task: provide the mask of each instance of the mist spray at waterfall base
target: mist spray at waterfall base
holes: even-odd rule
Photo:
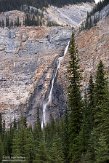
[[[48,100],[47,101],[43,103],[43,109],[42,118],[41,127],[43,130],[44,126],[46,126],[47,122],[47,113],[46,113],[48,105],[50,105],[52,102],[52,96],[54,84],[59,68],[60,70],[61,63],[64,58],[64,56],[65,56],[67,52],[69,47],[70,41],[69,41],[64,51],[64,55],[63,56],[58,58],[57,62],[57,66],[56,71],[52,80],[51,87],[48,97]]]

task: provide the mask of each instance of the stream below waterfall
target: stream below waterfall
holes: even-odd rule
[[[48,95],[47,101],[45,101],[43,102],[42,115],[41,128],[43,129],[46,124],[47,124],[46,113],[48,105],[50,105],[52,102],[52,97],[53,89],[56,77],[57,77],[58,70],[60,69],[61,63],[64,58],[64,56],[65,56],[67,52],[69,47],[70,41],[69,41],[64,51],[64,55],[58,58],[57,61],[57,66],[56,71],[52,80],[51,85],[50,91]]]

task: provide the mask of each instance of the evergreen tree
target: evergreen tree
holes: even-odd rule
[[[0,112],[0,137],[2,134],[2,114]]]
[[[88,147],[88,143],[90,135],[90,130],[91,130],[90,126],[90,122],[89,118],[90,110],[88,107],[87,93],[85,92],[84,102],[83,115],[83,120],[81,128],[80,136],[81,140],[82,153],[85,154],[86,154],[87,149]]]
[[[11,19],[10,26],[11,27],[15,26],[14,25],[12,20]]]
[[[94,89],[94,85],[92,76],[91,74],[89,81],[88,95],[88,107],[90,111],[89,116],[90,116],[89,119],[91,126],[90,127],[92,128],[90,128],[92,131],[94,124],[94,114],[95,100]]]
[[[20,148],[20,152],[22,157],[25,157],[25,149],[26,141],[27,129],[25,128],[21,128],[20,130],[19,128],[19,132],[20,138],[19,136],[20,142],[20,147],[23,147],[21,148]]]
[[[23,11],[23,7],[24,9],[26,4],[26,6],[32,6],[38,8],[48,7],[48,5],[55,5],[59,7],[62,7],[63,5],[72,4],[84,2],[94,2],[94,0],[22,0],[24,1],[20,0],[8,0],[8,3],[7,0],[0,0],[0,12],[3,12],[13,10],[21,10],[21,7]],[[28,13],[29,8],[30,7],[28,7],[27,11]],[[109,0],[104,0],[107,1]]]
[[[2,130],[2,134],[4,140],[6,130],[5,127],[5,121],[3,121]]]
[[[6,156],[9,156],[8,147],[8,143],[9,135],[9,131],[6,131],[3,139],[4,152],[5,157]]]
[[[10,128],[8,132],[7,133],[7,153],[10,158],[12,157],[12,143],[14,130],[13,129],[11,124],[10,127]]]
[[[108,141],[109,139],[107,135],[108,135],[109,127],[109,122],[107,118],[106,118],[109,114],[109,108],[108,110],[109,102],[109,98],[107,82],[105,76],[104,70],[104,66],[102,62],[101,60],[98,66],[96,77],[95,86],[95,102],[96,106],[94,112],[94,127],[93,131],[94,135],[94,146],[96,153],[95,157],[97,162],[100,162],[98,158],[100,155],[102,158],[102,162],[108,162],[109,160],[109,158],[107,157],[109,154],[109,145]],[[104,149],[104,153],[103,151]]]
[[[93,147],[92,144],[93,143],[91,139],[91,134],[93,127],[93,104],[92,106],[93,102],[93,88],[94,90],[92,76],[90,77],[89,86],[89,90],[86,90],[84,100],[83,118],[83,120],[80,134],[80,138],[81,144],[80,142],[82,156],[81,158],[81,162],[89,162],[94,160],[93,156],[94,157],[93,151],[95,150],[91,147]]]
[[[105,135],[104,137],[103,133],[100,133],[98,142],[95,144],[97,144],[95,148],[96,159],[96,163],[107,163],[109,160],[109,151],[108,144],[107,146]]]
[[[60,139],[59,135],[56,135],[53,140],[51,148],[49,149],[49,153],[51,161],[49,162],[56,163],[63,163],[64,162],[63,157],[62,150],[62,146],[61,137]]]
[[[85,160],[86,160],[91,163],[93,163],[95,161],[95,157],[94,144],[93,132],[94,122],[94,113],[95,101],[94,103],[95,99],[94,90],[94,85],[92,76],[91,74],[89,81],[89,86],[87,92],[87,99],[88,97],[87,103],[88,101],[87,106],[87,114],[86,118],[87,116],[87,122],[86,120],[87,124],[87,128],[86,131],[88,128],[87,135],[88,133],[87,150],[85,154]]]
[[[3,145],[1,137],[0,138],[0,162],[2,162],[3,156]]]
[[[64,160],[64,163],[70,163],[69,153],[70,151],[69,152],[70,148],[69,131],[69,122],[68,113],[68,109],[67,107],[65,112],[64,119],[63,128],[62,143],[62,148]]]
[[[104,115],[102,115],[104,111],[103,108],[104,103],[108,100],[107,93],[107,91],[106,84],[107,86],[106,82],[104,70],[104,66],[101,60],[100,63],[99,63],[96,75],[95,88],[95,104],[96,106],[94,112],[95,110],[94,117],[94,127],[99,128],[101,126],[102,126],[103,122],[103,118],[102,116]]]
[[[18,16],[14,23],[14,26],[18,26],[16,27],[20,26],[20,21]]]
[[[26,140],[26,142],[24,148],[25,146],[25,152],[26,160],[29,162],[27,163],[32,163],[34,159],[35,155],[35,149],[34,142],[34,138],[31,130],[29,129],[28,128],[27,133],[25,138]]]
[[[33,132],[34,139],[35,147],[35,151],[37,152],[41,139],[42,141],[43,135],[43,131],[41,129],[41,124],[39,114],[39,108],[40,110],[39,106],[37,109],[37,113],[36,116],[37,114],[36,121]]]
[[[38,148],[38,150],[36,154],[35,162],[40,163],[49,163],[50,159],[50,155],[49,157],[46,147],[45,142],[43,139],[42,141],[40,141]]]
[[[80,75],[79,66],[78,62],[79,62],[78,56],[78,52],[76,47],[75,45],[74,34],[72,34],[71,42],[70,43],[69,52],[70,58],[68,71],[69,77],[68,76],[69,80],[68,95],[68,103],[70,112],[69,119],[69,126],[70,132],[69,130],[70,144],[70,153],[72,160],[72,162],[78,162],[80,158],[79,157],[79,151],[80,147],[78,145],[79,141],[79,137],[78,137],[80,132],[82,119],[82,103],[80,89],[80,79],[81,79]]]
[[[15,131],[14,134],[13,139],[12,150],[12,154],[15,158],[16,157],[20,156],[20,147],[21,149],[20,144],[19,132],[17,131]]]
[[[4,20],[2,20],[1,25],[4,29],[5,24],[4,26]]]
[[[9,23],[10,25],[9,21],[9,17],[6,17],[6,27],[9,27]]]

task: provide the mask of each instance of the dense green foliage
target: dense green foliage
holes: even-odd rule
[[[37,108],[37,114],[35,128],[27,127],[26,118],[22,117],[19,122],[14,121],[6,131],[5,127],[5,123],[2,119],[2,115],[0,113],[0,160],[9,158],[11,159],[18,160],[16,159],[24,160],[29,163],[109,163],[109,98],[108,83],[105,77],[104,66],[100,60],[97,70],[94,83],[93,78],[94,77],[90,76],[88,87],[84,89],[86,90],[81,92],[81,86],[80,84],[82,79],[80,74],[79,65],[78,52],[75,43],[74,36],[72,33],[72,36],[69,48],[69,55],[70,59],[68,69],[68,78],[69,82],[68,93],[68,107],[66,108],[64,116],[60,119],[56,121],[51,117],[51,123],[44,127],[42,131],[41,126],[39,112],[39,108]]]
[[[80,78],[79,64],[78,53],[77,49],[75,45],[74,36],[74,34],[72,34],[72,36],[69,49],[70,58],[68,70],[69,77],[68,75],[69,80],[68,95],[68,101],[69,115],[68,113],[69,121],[69,132],[70,150],[70,160],[73,160],[73,162],[78,162],[80,158],[79,157],[79,151],[80,149],[78,145],[79,143],[79,134],[81,129],[82,119],[82,110],[83,110],[81,94],[80,89],[80,82],[81,76]]]
[[[40,8],[47,7],[49,5],[55,5],[60,7],[67,4],[79,3],[84,2],[94,2],[94,0],[0,0],[0,12],[8,11],[17,9],[17,10],[21,9],[21,6],[27,4],[25,5],[31,6],[35,6],[33,7]]]

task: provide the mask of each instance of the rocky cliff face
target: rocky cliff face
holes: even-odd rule
[[[0,48],[0,54],[1,58],[0,63],[1,67],[0,68],[0,91],[2,92],[0,95],[0,103],[2,104],[1,108],[3,111],[8,112],[10,119],[13,119],[19,117],[16,113],[16,108],[19,112],[20,115],[24,110],[29,119],[33,119],[32,114],[34,117],[34,111],[36,111],[38,106],[42,106],[43,101],[46,96],[46,94],[49,90],[49,86],[56,66],[55,64],[58,57],[63,54],[64,49],[67,43],[70,38],[71,33],[71,29],[67,28],[57,27],[45,28],[47,27],[21,27],[23,28],[11,29],[12,30],[5,29],[1,29]],[[7,121],[9,120],[6,112]]]
[[[105,18],[104,18],[94,27],[89,30],[83,31],[77,34],[76,35],[76,44],[78,48],[79,52],[80,64],[81,71],[82,73],[83,83],[82,81],[83,89],[87,86],[91,73],[95,78],[95,72],[97,68],[97,64],[98,64],[100,60],[102,60],[105,66],[105,71],[107,75],[108,78],[109,76],[109,16]],[[60,70],[58,80],[59,83],[63,83],[60,85],[64,87],[63,91],[65,92],[66,95],[67,81],[68,80],[64,80],[67,78],[67,71],[66,66],[68,65],[68,61],[69,61],[68,55],[67,54],[62,65],[62,67]],[[61,74],[65,74],[66,75],[61,75]]]
[[[84,80],[87,81],[87,78],[88,80],[90,74],[92,73],[93,77],[94,76],[97,65],[100,60],[102,60],[105,66],[105,72],[106,70],[108,76],[109,71],[109,54],[108,56],[109,50],[109,17],[105,17],[107,18],[101,20],[97,25],[98,26],[94,27],[88,31],[83,32],[78,35],[77,38],[77,42],[79,50],[79,52],[81,63],[81,68],[82,68],[84,73],[83,74]]]
[[[59,8],[52,6],[48,6],[50,7],[46,9],[46,14],[44,15],[46,15],[48,20],[51,21],[55,22],[60,25],[65,26],[75,27],[79,26],[82,21],[86,18],[86,14],[88,10],[89,13],[89,10],[90,12],[93,6],[93,4],[87,3],[82,3],[84,4],[74,5],[67,5],[61,8]]]
[[[38,107],[40,110],[40,116],[42,120],[43,102],[47,100],[51,87],[52,80],[56,71],[58,58],[64,54],[64,50],[70,39],[72,31],[71,27],[66,26],[62,27],[64,23],[60,26],[55,27],[26,27],[22,26],[17,28],[7,29],[9,28],[0,28],[1,37],[0,38],[0,98],[0,110],[3,114],[3,118],[5,119],[7,126],[14,120],[14,118],[18,119],[23,113],[27,118],[28,123],[33,125],[35,121]],[[52,101],[47,109],[47,114],[49,118],[51,114],[55,117],[60,117],[63,113],[63,111],[66,105],[65,102],[64,87],[63,83],[65,84],[66,80],[64,80],[64,66],[60,65],[62,66],[55,79],[53,91]],[[65,10],[60,11],[62,16],[65,15],[63,20],[65,23],[65,19],[69,20],[69,25],[72,18],[70,14],[62,13]],[[74,27],[80,23],[82,19],[78,15],[74,17],[78,19],[78,21],[72,20],[72,22],[75,22]],[[78,12],[83,12],[85,17],[87,10],[82,8],[78,8]],[[55,18],[54,12],[50,16]],[[11,16],[14,14],[11,12]],[[70,25],[73,26],[73,23]],[[63,81],[60,80],[63,79]]]

